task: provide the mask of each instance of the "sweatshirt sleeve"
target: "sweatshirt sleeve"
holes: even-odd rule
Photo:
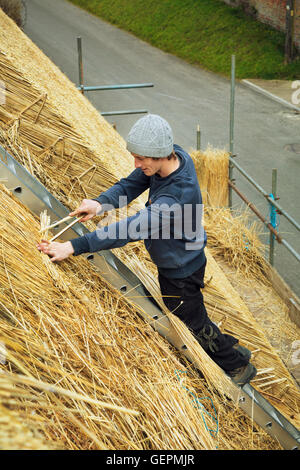
[[[148,238],[151,215],[151,212],[147,207],[132,216],[103,227],[98,227],[95,231],[88,233],[81,237],[71,240],[74,251],[74,257],[83,253],[91,253],[103,250],[107,250],[121,247],[130,242]]]
[[[101,193],[99,197],[94,199],[101,204],[110,204],[115,208],[119,208],[129,204],[133,200],[135,199],[147,189],[149,188],[150,184],[150,178],[145,175],[140,168],[136,168],[128,177],[122,179],[106,191]]]
[[[158,239],[161,235],[162,231],[170,224],[170,214],[168,210],[169,204],[166,197],[159,202],[165,202],[165,205],[153,204],[138,212],[134,215],[104,227],[100,227],[93,231],[81,237],[71,240],[74,251],[74,257],[83,253],[91,253],[103,250],[108,250],[121,247],[131,242],[140,240],[151,239]]]

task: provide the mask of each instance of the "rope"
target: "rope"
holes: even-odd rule
[[[186,387],[183,385],[180,377],[177,372],[181,373],[185,373],[188,371],[179,370],[175,370],[175,374],[179,381],[183,389],[185,389],[188,393],[192,395],[192,402],[194,407],[200,410],[203,421],[206,429],[210,434],[212,437],[216,437],[218,430],[219,426],[217,414],[215,407],[211,398],[209,397],[198,398],[197,396]],[[205,419],[205,414],[209,416],[215,423],[216,425],[216,429],[209,428]],[[213,414],[209,412],[208,411],[203,404],[204,403],[199,402],[202,400],[209,400],[213,409]]]
[[[279,222],[277,220],[277,211],[275,206],[272,205],[274,204],[269,203],[270,209],[269,213],[269,217],[270,223],[274,229],[279,226]],[[272,199],[275,200],[274,195],[272,193],[268,196]],[[271,234],[274,240],[275,239],[275,235],[271,233]]]

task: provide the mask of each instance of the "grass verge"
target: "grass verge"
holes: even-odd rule
[[[95,15],[129,32],[166,52],[173,54],[191,63],[228,77],[230,72],[232,54],[236,55],[236,77],[240,79],[245,78],[278,79],[295,79],[300,77],[300,59],[284,66],[284,47],[285,35],[263,24],[248,16],[239,8],[233,8],[218,0],[68,0]]]

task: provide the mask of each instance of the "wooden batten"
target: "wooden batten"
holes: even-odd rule
[[[289,315],[291,319],[296,325],[300,327],[300,300],[296,294],[292,290],[283,279],[275,268],[268,264],[264,267],[266,277],[272,285],[274,289],[286,304],[289,310]]]

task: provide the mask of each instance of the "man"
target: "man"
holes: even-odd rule
[[[149,189],[149,195],[146,207],[136,214],[65,243],[51,242],[41,242],[37,247],[51,257],[52,261],[60,261],[71,255],[116,248],[137,240],[144,240],[145,245],[153,261],[157,266],[160,286],[164,301],[169,310],[179,317],[188,327],[211,358],[240,386],[248,382],[256,375],[256,368],[249,362],[251,354],[249,350],[240,346],[235,338],[226,334],[222,334],[218,327],[209,319],[203,301],[203,297],[200,289],[204,287],[204,277],[206,262],[204,250],[206,243],[206,235],[202,223],[202,198],[194,166],[191,157],[178,145],[173,144],[173,134],[168,122],[159,116],[150,114],[137,121],[128,134],[127,147],[135,160],[135,169],[128,177],[121,180],[94,200],[83,200],[79,208],[69,215],[82,217],[81,221],[85,222],[101,212],[127,205],[145,191]]]

